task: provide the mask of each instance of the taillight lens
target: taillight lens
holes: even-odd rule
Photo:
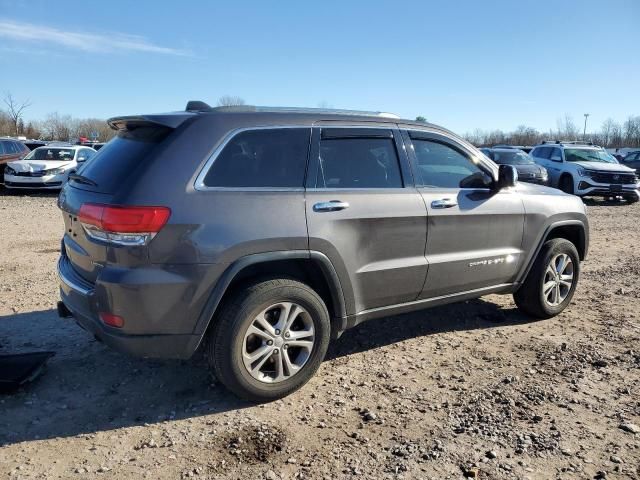
[[[134,246],[147,244],[162,228],[167,222],[171,213],[170,208],[155,206],[113,206],[89,203],[82,206],[78,215],[79,220],[88,236],[95,239],[113,244]]]

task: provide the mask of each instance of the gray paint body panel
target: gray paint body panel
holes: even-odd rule
[[[588,246],[588,222],[581,200],[550,188],[521,184],[507,191],[453,189],[448,191],[415,187],[409,137],[399,131],[406,128],[443,136],[482,161],[489,176],[497,179],[497,168],[474,148],[446,130],[434,126],[382,118],[292,113],[214,113],[182,115],[178,120],[162,116],[161,121],[175,127],[150,161],[141,164],[113,195],[99,194],[77,185],[66,185],[59,198],[67,229],[63,244],[74,274],[89,286],[90,293],[83,295],[61,281],[61,296],[80,323],[115,347],[142,356],[166,356],[186,358],[196,349],[229,284],[242,269],[257,263],[290,259],[317,262],[330,289],[338,331],[364,320],[479,296],[490,292],[507,293],[518,287],[551,227],[576,224],[583,232]],[[405,188],[336,190],[314,188],[318,133],[313,134],[305,189],[195,189],[196,180],[211,157],[233,131],[253,127],[306,126],[313,132],[334,126],[392,129],[398,151]],[[171,219],[146,248],[104,246],[87,238],[74,218],[85,201],[121,205],[162,205],[171,207]],[[122,331],[103,326],[96,318],[100,310],[120,314],[128,320]],[[350,203],[348,209],[332,212],[315,212],[312,205],[333,199]],[[454,195],[459,207],[448,211],[429,209],[431,200]],[[514,261],[470,267],[469,263],[514,255]],[[177,345],[169,347],[173,336]]]

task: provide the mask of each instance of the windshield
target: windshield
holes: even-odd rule
[[[529,155],[521,151],[513,150],[515,151],[493,151],[493,159],[496,163],[501,164],[516,165],[533,164],[533,161]]]
[[[564,149],[565,157],[567,162],[578,162],[583,161],[607,163],[618,163],[615,158],[604,150],[594,149]]]
[[[75,153],[74,149],[58,148],[37,148],[29,153],[25,158],[25,160],[33,160],[56,161],[73,160]]]

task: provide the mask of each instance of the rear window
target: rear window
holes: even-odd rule
[[[78,173],[94,182],[98,185],[90,188],[105,193],[113,193],[149,155],[152,151],[169,133],[171,129],[154,127],[139,127],[132,131],[119,132],[119,134],[106,144],[87,161]],[[74,185],[84,189],[88,188],[87,185],[72,180]]]
[[[279,129],[261,129],[242,132],[233,137],[225,146],[222,151],[215,159],[204,180],[204,185],[208,187],[225,187],[298,188],[303,187],[310,139],[310,128],[281,128]]]

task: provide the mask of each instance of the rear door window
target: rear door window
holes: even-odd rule
[[[253,188],[303,188],[311,133],[311,128],[269,128],[243,131],[237,134],[229,141],[215,159],[204,179],[204,187]]]
[[[376,132],[369,129],[353,129],[353,134],[347,129],[340,129],[337,135],[323,133],[323,137],[320,142],[320,163],[316,188],[343,188],[347,189],[362,188],[402,188],[403,184],[396,147],[390,130],[381,130],[379,136],[373,136]]]
[[[535,149],[535,151],[534,156],[538,158],[548,159],[550,155],[551,148],[549,147],[539,147]]]

